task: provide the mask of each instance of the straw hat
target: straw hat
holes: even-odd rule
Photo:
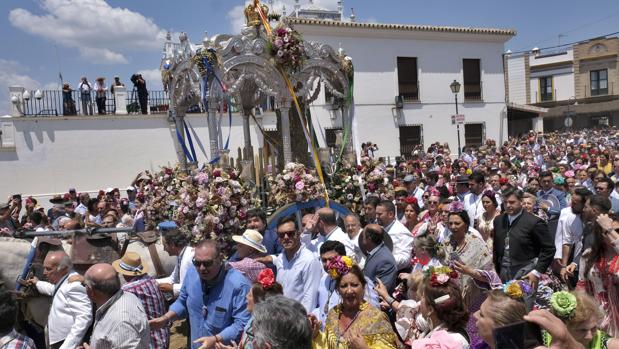
[[[132,276],[138,276],[143,275],[147,273],[147,268],[142,264],[141,257],[135,252],[126,252],[124,256],[120,259],[116,260],[112,263],[113,268],[119,273],[123,275]]]
[[[240,243],[253,248],[260,252],[264,253],[268,252],[266,248],[262,243],[263,237],[259,232],[255,230],[248,229],[241,235],[234,235],[232,238],[235,242]]]

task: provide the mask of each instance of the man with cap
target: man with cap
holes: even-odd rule
[[[236,242],[236,261],[230,261],[229,265],[240,272],[253,283],[257,281],[258,274],[265,268],[265,264],[257,261],[255,259],[266,255],[267,251],[266,247],[262,244],[263,236],[256,230],[248,229],[241,235],[235,235],[231,238]],[[271,262],[266,266],[273,270],[274,274],[276,273],[276,268]]]
[[[183,284],[183,281],[188,270],[193,267],[192,262],[194,255],[194,248],[189,245],[190,241],[188,236],[178,231],[175,221],[165,221],[160,223],[158,227],[161,234],[162,243],[165,252],[172,256],[176,256],[177,260],[174,269],[169,277],[158,279],[156,280],[159,285],[160,290],[165,293],[173,293],[174,298],[178,297]]]
[[[113,268],[119,273],[126,282],[121,288],[123,291],[131,293],[139,298],[145,310],[148,320],[159,317],[165,314],[166,310],[165,298],[159,288],[157,281],[147,274],[147,269],[142,263],[140,255],[135,252],[126,252],[122,258],[117,260],[112,263]],[[162,328],[150,331],[150,349],[168,349],[170,333],[168,327],[162,327]]]
[[[469,176],[463,175],[461,175],[456,177],[456,195],[458,199],[458,201],[464,202],[464,199],[466,195],[470,193],[469,188]]]
[[[133,212],[136,210],[136,206],[135,202],[136,196],[136,190],[134,186],[130,186],[126,188],[127,196],[129,205],[129,209]]]
[[[418,203],[421,203],[420,208],[423,208],[422,198],[423,194],[423,189],[419,187],[418,182],[418,176],[414,174],[408,174],[403,178],[403,182],[409,196],[417,198]]]

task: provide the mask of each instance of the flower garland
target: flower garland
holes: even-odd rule
[[[336,256],[330,260],[327,264],[327,268],[329,276],[333,279],[336,279],[348,273],[351,269],[353,265],[353,262],[351,258],[347,256]]]
[[[281,22],[274,28],[270,37],[271,54],[276,64],[282,69],[290,73],[299,71],[305,61],[305,53],[303,45],[303,39],[300,33],[293,29],[292,27]]]
[[[532,294],[532,289],[531,285],[527,282],[522,280],[512,280],[507,282],[503,286],[503,292],[512,299],[521,300],[526,296]]]
[[[181,231],[196,241],[206,238],[218,239],[225,251],[232,246],[231,236],[239,233],[247,211],[253,205],[250,188],[238,180],[238,173],[233,169],[225,170],[221,168],[206,166],[200,170],[194,169],[187,175],[178,167],[163,167],[159,172],[152,175],[142,184],[140,200],[144,202],[145,222],[147,229],[151,229],[163,220],[174,220]]]
[[[324,188],[313,170],[307,169],[303,164],[297,163],[288,163],[282,172],[273,177],[272,175],[267,176],[267,181],[270,188],[269,203],[270,209],[276,209],[292,202],[303,202],[311,200],[323,198]]]
[[[576,309],[577,305],[577,299],[572,293],[565,291],[554,292],[550,299],[550,303],[551,307],[553,313],[559,317],[564,319],[568,319],[572,318],[575,314]]]

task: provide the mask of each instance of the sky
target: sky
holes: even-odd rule
[[[173,1],[151,0],[0,0],[0,41],[0,116],[9,112],[8,86],[17,85],[32,89],[58,89],[60,71],[64,80],[76,86],[81,75],[87,75],[92,82],[98,76],[106,76],[108,84],[116,74],[127,84],[132,73],[139,72],[146,78],[148,89],[161,89],[161,83],[158,69],[166,31],[187,32],[192,42],[200,42],[206,30],[210,36],[220,33],[238,34],[244,22],[242,10],[246,0],[179,0]],[[593,0],[586,2],[574,0],[521,0],[517,1],[497,0],[384,0],[380,1],[358,0],[344,0],[345,15],[347,19],[353,7],[357,22],[368,22],[509,28],[517,30],[517,35],[505,44],[505,48],[515,52],[538,47],[542,48],[619,32],[619,0]],[[294,0],[274,0],[275,9],[281,13],[283,5],[289,14],[294,8]],[[314,0],[314,4],[330,9],[337,9],[337,0]],[[302,6],[310,0],[299,0]]]

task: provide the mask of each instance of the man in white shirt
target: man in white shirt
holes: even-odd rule
[[[395,258],[397,270],[402,270],[410,267],[411,252],[412,252],[414,238],[411,232],[400,222],[396,219],[395,212],[395,205],[390,201],[386,200],[380,202],[376,208],[376,217],[378,222],[392,239],[393,243],[393,257]]]
[[[160,289],[169,300],[170,296],[177,298],[180,293],[186,273],[193,266],[192,262],[194,255],[194,248],[189,245],[189,240],[187,236],[177,231],[175,222],[170,221],[160,223],[159,228],[162,234],[162,243],[166,252],[171,256],[177,256],[177,261],[173,271],[169,277],[156,279]]]
[[[92,85],[87,80],[86,76],[81,76],[81,80],[78,84],[78,89],[80,92],[80,97],[82,109],[82,115],[92,115],[93,113],[91,102],[91,92],[93,89]]]
[[[555,244],[556,250],[554,259],[559,260],[559,264],[561,268],[560,273],[562,279],[567,282],[569,278],[578,275],[576,270],[582,254],[584,222],[582,216],[585,203],[592,193],[584,187],[579,187],[575,189],[571,199],[571,207],[564,208],[559,216],[555,240]],[[570,257],[573,250],[573,258]]]
[[[353,244],[355,253],[354,257],[351,256],[362,270],[364,265],[365,260],[365,256],[361,250],[359,243],[359,238],[361,234],[362,230],[361,225],[359,218],[356,214],[350,214],[344,218],[344,222],[346,231],[350,240]]]
[[[470,227],[474,227],[475,219],[485,212],[482,202],[482,195],[486,185],[484,175],[480,172],[475,172],[469,176],[469,187],[470,193],[464,197],[464,207],[467,212],[469,216],[470,222]]]
[[[90,197],[88,193],[80,193],[79,198],[79,205],[75,208],[74,212],[79,214],[83,216],[87,213],[88,209],[88,203],[90,199]]]
[[[52,296],[52,303],[48,319],[47,331],[49,348],[56,349],[73,349],[81,345],[92,320],[92,306],[85,289],[80,282],[69,282],[68,277],[79,274],[72,270],[72,264],[69,256],[63,251],[50,251],[44,261],[44,276],[48,281],[41,281],[34,277],[28,280],[28,284],[36,286],[39,293]]]
[[[345,234],[337,224],[337,221],[335,211],[330,208],[325,207],[319,209],[312,219],[306,224],[304,233],[301,240],[308,249],[317,257],[319,257],[320,246],[326,241],[339,241],[346,247],[346,254],[356,260],[354,245],[346,233]],[[320,235],[315,239],[311,239],[313,231],[317,231]]]
[[[277,282],[283,286],[283,290],[284,296],[295,300],[301,303],[309,313],[316,305],[317,289],[323,271],[319,259],[301,243],[301,237],[295,216],[281,218],[277,225],[278,240],[284,251],[274,258],[273,262],[277,269]]]

